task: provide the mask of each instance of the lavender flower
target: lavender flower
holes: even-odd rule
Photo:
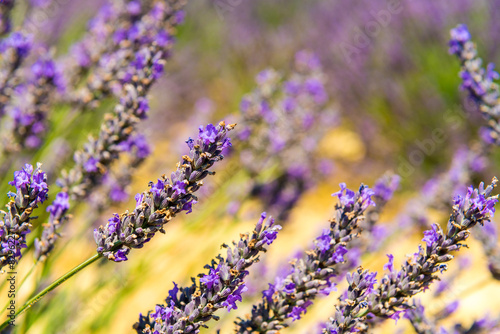
[[[437,224],[432,229],[425,232],[426,248],[419,246],[419,251],[405,261],[400,271],[395,271],[391,263],[387,268],[391,271],[383,277],[381,282],[369,296],[362,303],[368,308],[361,314],[352,314],[353,317],[348,317],[349,321],[333,321],[328,324],[329,332],[344,333],[349,332],[354,328],[366,331],[365,314],[370,314],[384,319],[391,318],[397,320],[402,312],[407,309],[408,300],[414,295],[428,288],[432,282],[438,278],[435,274],[447,270],[447,265],[444,263],[454,259],[450,252],[459,250],[470,234],[469,230],[478,224],[483,225],[495,212],[494,206],[498,201],[498,196],[489,196],[498,181],[495,177],[491,184],[485,188],[482,182],[476,190],[469,186],[467,194],[463,197],[458,195],[454,200],[453,210],[448,222],[446,235]],[[342,308],[340,312],[346,316]]]
[[[94,231],[94,237],[97,244],[97,252],[104,255],[110,260],[118,262],[127,260],[127,255],[131,248],[142,248],[158,231],[164,232],[163,226],[179,213],[183,211],[190,213],[193,205],[196,201],[194,194],[203,184],[202,180],[208,175],[214,173],[209,171],[213,164],[223,158],[221,152],[231,144],[230,140],[226,137],[226,133],[233,129],[234,125],[227,125],[223,121],[216,126],[209,124],[206,128],[200,127],[197,140],[188,140],[190,151],[188,155],[184,155],[176,171],[172,173],[170,179],[164,176],[155,183],[150,182],[150,190],[136,196],[137,205],[133,213],[125,213],[119,217],[120,221],[119,226],[111,228],[109,223],[104,227],[100,227]]]
[[[499,101],[500,95],[498,85],[493,81],[499,78],[499,74],[494,71],[494,64],[490,64],[485,68],[482,67],[482,59],[478,57],[475,45],[471,40],[471,36],[466,25],[459,25],[451,30],[450,53],[456,55],[459,59],[462,65],[460,76],[462,79],[462,88],[468,91],[470,98],[474,100],[479,107],[479,109],[488,123],[482,132],[482,136],[484,141],[489,144],[500,144],[500,137],[499,139],[500,127],[499,123],[500,107]]]
[[[370,205],[374,205],[372,199],[373,191],[362,184],[357,193],[346,188],[345,184],[341,184],[341,190],[332,196],[339,196],[339,202],[336,206],[336,212],[331,220],[330,229],[325,231],[315,241],[315,246],[312,250],[305,252],[302,258],[292,261],[292,268],[284,278],[277,278],[274,284],[269,284],[269,289],[263,291],[263,297],[261,302],[253,307],[250,319],[240,319],[236,322],[238,333],[276,333],[282,329],[289,326],[291,321],[298,320],[311,304],[318,294],[326,295],[335,290],[335,284],[330,280],[340,273],[338,269],[339,265],[344,262],[344,256],[347,252],[346,245],[356,237],[355,231],[359,223],[363,218],[363,214]]]
[[[236,302],[242,300],[242,293],[247,290],[243,279],[248,275],[247,269],[259,260],[259,252],[266,252],[266,246],[271,244],[270,235],[275,236],[282,227],[274,224],[274,219],[270,218],[265,222],[266,215],[264,212],[251,235],[247,234],[242,235],[238,243],[233,242],[233,249],[225,245],[224,247],[228,248],[225,260],[220,254],[211,264],[206,266],[208,273],[200,275],[198,284],[193,277],[193,286],[179,289],[175,284],[166,300],[166,305],[157,305],[154,312],[150,310],[146,316],[140,314],[139,321],[133,326],[137,333],[199,333],[200,327],[206,327],[205,323],[212,319],[218,320],[220,318],[214,314],[217,310],[225,308],[229,311],[237,308]]]
[[[35,170],[31,164],[26,164],[21,170],[14,172],[14,180],[8,183],[16,188],[16,193],[9,192],[8,196],[12,198],[7,205],[7,211],[1,211],[3,217],[0,223],[0,269],[9,264],[12,268],[22,256],[21,252],[21,248],[26,248],[26,237],[29,232],[32,225],[31,222],[34,218],[30,216],[37,207],[46,200],[48,191],[46,174],[41,169],[39,163]]]

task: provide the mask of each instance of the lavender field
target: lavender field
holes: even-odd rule
[[[331,0],[196,0],[0,0],[0,194],[4,194],[0,216],[0,333],[269,333],[382,333],[461,334],[500,333],[500,250],[497,214],[500,168],[500,77],[494,66],[500,63],[500,1],[492,0],[371,0],[353,1]]]

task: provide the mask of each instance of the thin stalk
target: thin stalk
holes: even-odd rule
[[[100,254],[96,254],[91,257],[74,268],[66,273],[43,290],[29,300],[19,309],[15,315],[16,318],[23,313],[27,309],[31,307],[44,297],[48,293],[63,283],[77,273],[97,260],[103,256]],[[0,326],[0,330],[5,329],[9,325],[10,319],[8,319]]]

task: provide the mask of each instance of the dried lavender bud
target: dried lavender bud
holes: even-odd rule
[[[26,236],[30,231],[32,225],[30,221],[34,219],[31,215],[33,210],[37,208],[39,203],[43,203],[47,197],[48,189],[46,175],[41,169],[39,163],[35,170],[32,165],[26,164],[21,170],[14,172],[14,180],[8,183],[16,188],[16,193],[9,192],[10,201],[7,205],[7,211],[0,211],[4,217],[0,223],[0,269],[9,264],[14,265],[22,257],[21,249],[26,247]]]
[[[257,88],[242,99],[240,107],[242,128],[238,136],[241,141],[242,150],[240,156],[244,167],[250,175],[256,176],[266,169],[275,169],[270,182],[257,182],[251,186],[250,193],[265,203],[269,211],[275,212],[281,221],[286,219],[290,211],[303,193],[318,181],[315,175],[322,175],[325,170],[325,162],[314,158],[314,153],[320,140],[324,135],[337,121],[337,113],[327,106],[328,98],[324,87],[325,78],[317,57],[308,51],[301,51],[296,54],[293,68],[290,74],[285,78],[272,69],[264,70],[256,76]]]
[[[116,214],[110,219],[105,227],[100,227],[94,231],[94,237],[97,244],[97,252],[116,262],[125,261],[131,248],[142,248],[158,231],[165,233],[163,226],[182,211],[192,212],[192,205],[197,202],[194,194],[203,184],[202,180],[213,172],[209,171],[213,164],[223,159],[221,152],[232,144],[226,136],[227,132],[233,129],[234,125],[227,125],[222,121],[217,127],[210,124],[205,128],[200,127],[198,138],[194,140],[190,138],[187,142],[190,149],[189,155],[184,155],[175,172],[172,173],[170,179],[164,175],[156,183],[150,182],[150,190],[136,196],[137,206],[132,213],[126,212],[120,216]]]
[[[459,250],[464,244],[460,243],[469,237],[469,230],[477,224],[481,225],[492,217],[495,211],[494,205],[498,202],[498,196],[490,196],[498,181],[495,177],[491,184],[485,188],[482,182],[477,189],[469,187],[467,194],[463,197],[458,195],[454,200],[454,206],[448,222],[446,235],[438,225],[434,224],[431,230],[425,231],[423,240],[426,244],[426,248],[419,246],[419,251],[405,261],[400,271],[394,270],[392,254],[389,262],[386,266],[390,273],[385,275],[380,283],[365,301],[367,309],[363,314],[369,313],[375,316],[385,319],[389,318],[396,319],[408,308],[409,299],[416,294],[428,288],[432,282],[439,278],[434,274],[448,270],[445,263],[453,259],[451,252]],[[350,332],[354,328],[366,328],[365,317],[360,314],[355,320],[348,323],[334,322],[328,328],[338,334]]]
[[[344,262],[344,256],[347,252],[346,245],[357,236],[354,232],[368,207],[376,204],[372,201],[373,191],[362,184],[357,193],[346,188],[346,184],[341,184],[341,190],[332,196],[338,196],[340,203],[336,205],[336,213],[330,221],[330,228],[315,240],[315,248],[305,252],[302,258],[292,261],[291,270],[284,278],[278,277],[274,284],[269,284],[269,289],[263,291],[263,297],[260,303],[253,306],[252,313],[249,319],[240,319],[236,323],[238,333],[278,333],[281,329],[289,326],[290,322],[300,319],[317,295],[322,294],[326,295],[335,290],[335,284],[330,280],[335,276],[340,274],[337,268],[339,264]]]
[[[339,299],[339,303],[336,307],[335,315],[328,321],[323,329],[323,333],[342,333],[336,328],[343,326],[350,328],[355,328],[357,321],[355,317],[358,313],[368,306],[365,299],[373,292],[374,286],[377,282],[376,278],[377,274],[376,272],[370,272],[367,270],[363,270],[360,266],[352,275],[348,273],[346,279],[349,285],[348,289],[343,294]],[[360,330],[360,328],[356,328],[354,331]]]
[[[482,132],[482,138],[486,143],[500,145],[500,126],[499,122],[500,108],[499,97],[500,99],[499,86],[493,81],[499,78],[499,74],[494,71],[494,64],[490,63],[485,70],[482,66],[482,59],[478,57],[475,44],[471,40],[471,36],[466,25],[458,25],[458,26],[450,31],[451,39],[449,43],[450,47],[450,53],[456,55],[459,59],[461,63],[461,69],[460,76],[462,80],[462,88],[468,91],[470,98],[474,100],[479,107],[479,109],[488,123]]]
[[[76,152],[74,158],[76,165],[68,172],[64,172],[62,176],[58,181],[58,185],[62,187],[61,193],[68,194],[72,200],[80,200],[86,198],[91,190],[99,184],[111,164],[117,159],[124,149],[123,145],[136,135],[135,130],[136,125],[140,120],[145,118],[149,109],[148,101],[146,96],[152,84],[159,78],[163,71],[164,61],[164,53],[159,45],[155,44],[149,47],[142,48],[136,55],[136,61],[130,64],[129,72],[131,75],[123,87],[119,102],[116,106],[114,115],[106,115],[97,139],[91,138],[84,146],[83,150]],[[52,250],[58,235],[52,232],[58,228],[52,224],[58,225],[64,221],[63,217],[49,217],[49,224],[45,226],[40,241],[36,243],[42,248],[36,248],[35,255],[37,259],[42,259]]]
[[[220,309],[225,308],[229,311],[237,308],[236,302],[242,300],[241,294],[247,290],[243,279],[248,275],[248,268],[259,260],[259,252],[266,252],[266,245],[270,245],[276,238],[281,226],[274,224],[274,219],[270,218],[265,220],[267,214],[263,213],[250,238],[248,233],[242,236],[238,243],[233,242],[233,249],[227,246],[227,256],[225,260],[220,254],[210,265],[204,266],[208,270],[207,274],[200,274],[199,283],[193,278],[193,286],[179,289],[175,283],[166,300],[166,305],[157,305],[154,312],[150,310],[146,316],[140,314],[139,321],[133,326],[137,333],[198,333],[201,327],[207,327],[205,323],[212,319],[220,319],[214,313]]]

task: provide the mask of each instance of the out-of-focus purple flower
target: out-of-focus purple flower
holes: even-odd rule
[[[50,212],[51,215],[56,216],[62,216],[69,208],[70,207],[69,202],[69,195],[65,192],[59,192],[56,196],[56,198],[52,203],[51,205],[47,207],[47,212]]]

